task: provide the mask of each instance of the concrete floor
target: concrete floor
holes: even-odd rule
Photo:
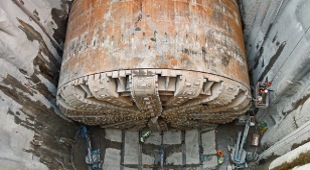
[[[204,170],[215,169],[226,170],[230,160],[227,145],[232,145],[235,143],[236,137],[238,131],[243,131],[244,126],[231,123],[230,124],[222,125],[212,129],[192,130],[183,131],[175,130],[170,130],[166,132],[152,132],[148,139],[143,143],[139,141],[139,137],[144,132],[109,129],[104,129],[97,127],[90,127],[93,147],[95,149],[100,148],[101,152],[101,157],[103,161],[103,170],[125,170],[142,169],[148,165],[152,165],[153,170],[163,168],[163,169],[180,170]],[[74,162],[76,169],[87,169],[87,166],[84,162],[84,158],[86,154],[86,148],[85,141],[79,138],[77,138],[73,154]],[[251,146],[252,135],[256,128],[251,127],[250,130],[245,148],[248,151],[256,151],[261,149]],[[225,161],[222,165],[218,165],[218,157],[216,152],[217,148],[223,151],[225,155]],[[163,163],[161,166],[160,153],[163,153]],[[205,162],[200,159],[201,155],[205,155]]]
[[[225,162],[217,168],[220,170],[226,170],[228,165],[231,164],[230,158],[230,154],[227,147],[229,145],[234,145],[236,142],[237,134],[240,130],[242,133],[244,129],[244,125],[238,125],[237,126],[235,122],[232,123],[218,126],[216,129],[216,141],[217,149],[221,150],[225,153],[224,158],[225,158]],[[248,152],[252,152],[259,153],[261,150],[261,146],[257,147],[251,146],[252,138],[253,133],[257,133],[257,131],[255,127],[250,127],[248,135],[244,149]]]

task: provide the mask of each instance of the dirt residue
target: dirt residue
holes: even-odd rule
[[[301,146],[309,142],[310,142],[310,138],[309,138],[305,140],[304,140],[301,142],[297,144],[298,143],[293,144],[291,148],[291,150],[293,150],[299,147],[300,146]]]
[[[29,150],[25,150],[25,151],[33,154],[40,158],[40,161],[45,164],[52,169],[71,169],[70,152],[71,154],[71,145],[68,141],[72,141],[75,133],[75,123],[70,123],[57,116],[53,107],[49,108],[39,101],[34,101],[33,96],[34,94],[39,93],[49,96],[52,101],[52,96],[47,89],[43,84],[37,85],[32,88],[26,86],[13,77],[9,75],[3,81],[4,84],[0,84],[0,88],[3,93],[10,97],[22,106],[21,110],[14,112],[9,110],[8,113],[14,116],[15,123],[20,125],[35,132],[34,137],[31,143],[33,147]],[[22,113],[27,115],[26,119],[21,119],[20,116]],[[61,138],[66,140],[67,142],[59,142]],[[34,82],[39,81],[30,79],[30,81]],[[50,102],[53,104],[53,101]]]
[[[282,53],[286,45],[286,41],[284,41],[279,47],[277,51],[271,58],[268,64],[261,75],[259,79],[259,81],[263,81],[263,79],[271,69],[272,68],[274,64],[278,59]]]
[[[59,9],[53,8],[51,11],[52,18],[56,24],[57,25],[57,29],[54,29],[53,27],[54,32],[53,37],[59,44],[64,44],[64,43],[66,32],[68,17],[68,12],[70,12],[66,9],[70,6],[71,6],[72,1],[70,2],[71,1],[62,0],[62,2],[61,9]]]
[[[20,24],[19,28],[25,33],[29,41],[38,41],[39,45],[39,52],[33,61],[34,71],[32,75],[23,70],[19,70],[21,75],[25,75],[27,81],[23,82],[18,79],[13,75],[8,75],[5,77],[0,85],[0,89],[3,93],[22,106],[19,111],[8,111],[8,113],[14,116],[15,123],[28,129],[34,132],[34,136],[31,142],[31,149],[23,151],[31,153],[39,158],[40,162],[44,163],[49,169],[73,169],[71,162],[71,148],[76,130],[76,124],[68,122],[57,115],[57,111],[55,109],[55,92],[51,91],[45,83],[41,81],[40,76],[42,76],[48,81],[56,87],[57,87],[58,76],[60,67],[60,61],[56,59],[61,55],[61,50],[56,53],[51,52],[47,44],[43,39],[42,35],[30,25],[19,19],[18,20]],[[49,105],[41,101],[48,99]]]
[[[296,158],[293,160],[289,162],[286,162],[282,164],[281,165],[274,168],[271,170],[290,170],[297,166],[306,165],[304,164],[310,163],[310,151],[306,151],[308,152],[301,153],[298,158]]]

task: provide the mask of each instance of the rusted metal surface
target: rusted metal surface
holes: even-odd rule
[[[213,0],[124,0],[120,1],[110,0],[105,1],[95,0],[76,0],[73,4],[70,15],[57,98],[58,105],[69,118],[92,125],[99,125],[120,128],[142,128],[148,125],[158,130],[162,127],[190,128],[206,126],[210,123],[224,123],[230,121],[247,110],[251,101],[247,68],[239,13],[236,1],[228,0],[221,1]]]

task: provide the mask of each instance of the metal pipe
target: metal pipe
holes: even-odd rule
[[[244,145],[246,141],[250,125],[250,119],[248,119],[246,124],[245,127],[242,138],[241,144],[239,149],[239,153],[237,155],[237,161],[240,161],[242,152],[243,150]]]
[[[234,160],[238,160],[238,156],[239,148],[241,137],[241,132],[238,132],[237,141],[235,145],[235,151],[234,156]]]

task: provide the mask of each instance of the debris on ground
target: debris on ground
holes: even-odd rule
[[[140,136],[140,140],[143,144],[144,143],[146,139],[150,136],[151,132],[152,131],[146,131],[144,132],[143,133],[141,137]]]
[[[221,150],[217,150],[217,155],[219,156],[218,163],[219,164],[223,164],[224,162],[224,152]]]
[[[258,123],[258,127],[260,135],[263,135],[268,129],[267,123],[266,123],[263,121],[262,121]]]
[[[224,157],[219,157],[218,162],[218,164],[223,164],[224,162]]]
[[[219,157],[224,157],[224,153],[220,150],[217,150],[217,153]]]
[[[152,170],[154,168],[153,165],[145,165],[147,164],[143,165],[143,170]]]

